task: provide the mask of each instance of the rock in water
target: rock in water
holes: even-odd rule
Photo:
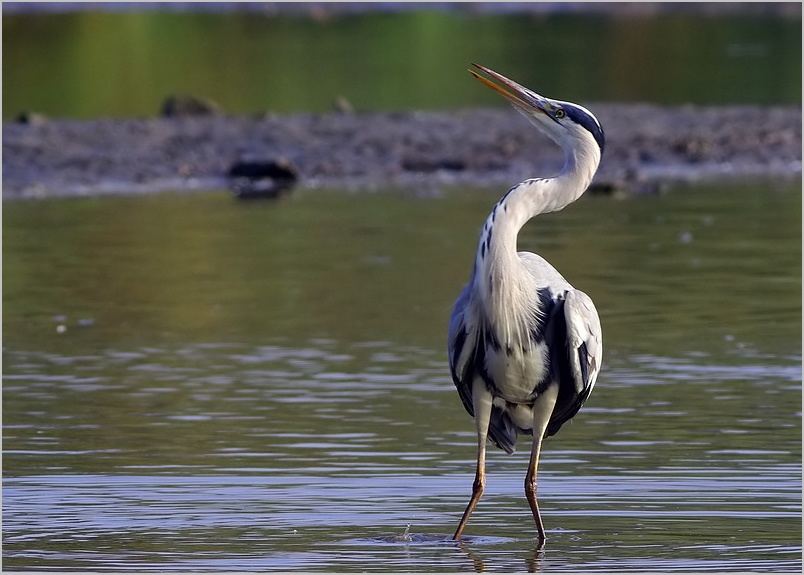
[[[231,165],[227,173],[230,187],[238,198],[242,199],[263,198],[275,198],[288,193],[297,182],[299,178],[298,169],[288,160],[282,158],[275,160],[270,159],[264,160],[240,160]]]
[[[220,113],[220,107],[213,101],[195,96],[189,95],[176,95],[174,94],[166,98],[162,105],[161,114],[162,117],[176,117],[206,115],[214,115]]]

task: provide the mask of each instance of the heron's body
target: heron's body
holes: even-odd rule
[[[584,298],[547,262],[535,254],[523,252],[518,255],[526,281],[519,287],[534,296],[519,315],[530,318],[529,324],[517,325],[512,315],[508,322],[489,319],[500,315],[488,309],[473,295],[475,278],[463,291],[455,307],[450,324],[451,364],[454,379],[459,382],[458,390],[468,412],[474,416],[472,389],[475,379],[480,379],[492,397],[492,413],[488,434],[496,445],[509,453],[514,451],[517,434],[533,434],[533,406],[540,394],[550,385],[558,385],[563,392],[548,423],[547,436],[553,435],[564,422],[575,414],[590,390],[570,382],[567,345],[567,294],[571,292],[573,298]],[[505,287],[501,286],[497,309],[507,309],[504,302],[512,302],[514,298],[504,297]]]
[[[524,114],[565,149],[567,161],[561,173],[553,178],[527,180],[511,188],[493,208],[482,228],[471,277],[456,301],[449,324],[448,349],[452,377],[466,410],[475,418],[478,437],[478,464],[472,497],[454,537],[458,539],[485,486],[485,446],[488,437],[500,448],[512,454],[519,434],[534,435],[525,488],[542,543],[545,537],[536,499],[536,471],[542,438],[550,436],[576,414],[593,389],[602,356],[602,336],[597,312],[589,296],[574,288],[553,266],[536,254],[517,251],[517,234],[528,220],[541,213],[559,210],[579,197],[590,183],[601,158],[603,138],[599,124],[587,110],[572,104],[544,99],[493,71],[476,66],[512,90],[506,91],[480,76],[476,76],[510,100]]]

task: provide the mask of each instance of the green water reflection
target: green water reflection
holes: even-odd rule
[[[668,104],[795,104],[801,102],[801,19],[749,16],[710,17],[680,13],[649,16],[613,17],[573,14],[537,15],[481,15],[433,10],[390,14],[365,14],[318,19],[245,13],[164,13],[148,11],[43,15],[3,15],[3,118],[8,119],[27,109],[58,117],[153,116],[169,93],[193,93],[213,99],[230,113],[321,111],[330,109],[336,99],[344,96],[356,109],[423,109],[502,104],[492,94],[467,88],[466,67],[472,60],[494,67],[528,85],[572,101],[644,101]]]
[[[105,346],[111,339],[132,346],[163,342],[261,341],[280,336],[303,342],[310,338],[332,338],[344,341],[389,341],[440,349],[451,303],[468,276],[479,227],[499,191],[453,191],[429,200],[402,194],[306,192],[283,203],[237,203],[226,193],[17,202],[4,203],[4,344],[23,349],[68,349],[72,346]],[[741,344],[761,352],[792,354],[800,353],[801,279],[800,189],[780,184],[681,189],[671,194],[619,201],[589,196],[561,213],[543,216],[526,226],[520,237],[520,248],[539,252],[595,299],[603,321],[608,349],[657,352],[672,356],[688,351],[720,352]],[[67,334],[56,333],[57,317],[63,316]],[[82,330],[79,320],[93,324]]]

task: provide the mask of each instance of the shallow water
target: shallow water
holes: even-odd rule
[[[168,571],[240,570],[413,571],[530,570],[801,571],[801,193],[800,184],[676,189],[667,195],[623,200],[588,196],[564,211],[537,219],[522,231],[519,247],[540,252],[594,299],[601,314],[606,344],[604,366],[593,395],[575,419],[545,444],[538,492],[549,539],[543,555],[535,549],[533,522],[522,491],[528,444],[523,438],[517,454],[489,453],[487,490],[459,545],[449,540],[470,494],[474,467],[474,428],[450,382],[443,344],[451,303],[468,274],[477,231],[500,190],[449,190],[425,198],[399,193],[305,192],[280,203],[236,202],[224,193],[12,202],[3,205],[3,568]]]

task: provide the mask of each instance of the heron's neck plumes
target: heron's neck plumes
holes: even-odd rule
[[[591,136],[564,145],[566,156],[565,165],[557,177],[543,179],[539,178],[529,179],[511,188],[494,207],[483,226],[475,262],[475,287],[482,295],[480,301],[488,302],[497,309],[489,310],[491,317],[504,317],[513,313],[512,307],[531,298],[527,296],[530,286],[520,284],[529,280],[525,273],[517,273],[521,265],[517,251],[517,235],[526,222],[536,215],[560,210],[580,197],[591,182],[600,161],[600,149]]]
[[[491,250],[491,256],[488,260],[484,257],[478,259],[489,261],[507,255],[512,256],[516,254],[516,238],[523,225],[534,216],[541,214],[560,210],[580,197],[590,184],[597,170],[601,156],[600,148],[591,137],[576,138],[571,142],[560,142],[566,153],[564,168],[555,178],[534,178],[526,180],[510,189],[493,208],[484,225],[481,235],[478,256],[483,256],[483,243],[486,242],[486,251]]]

